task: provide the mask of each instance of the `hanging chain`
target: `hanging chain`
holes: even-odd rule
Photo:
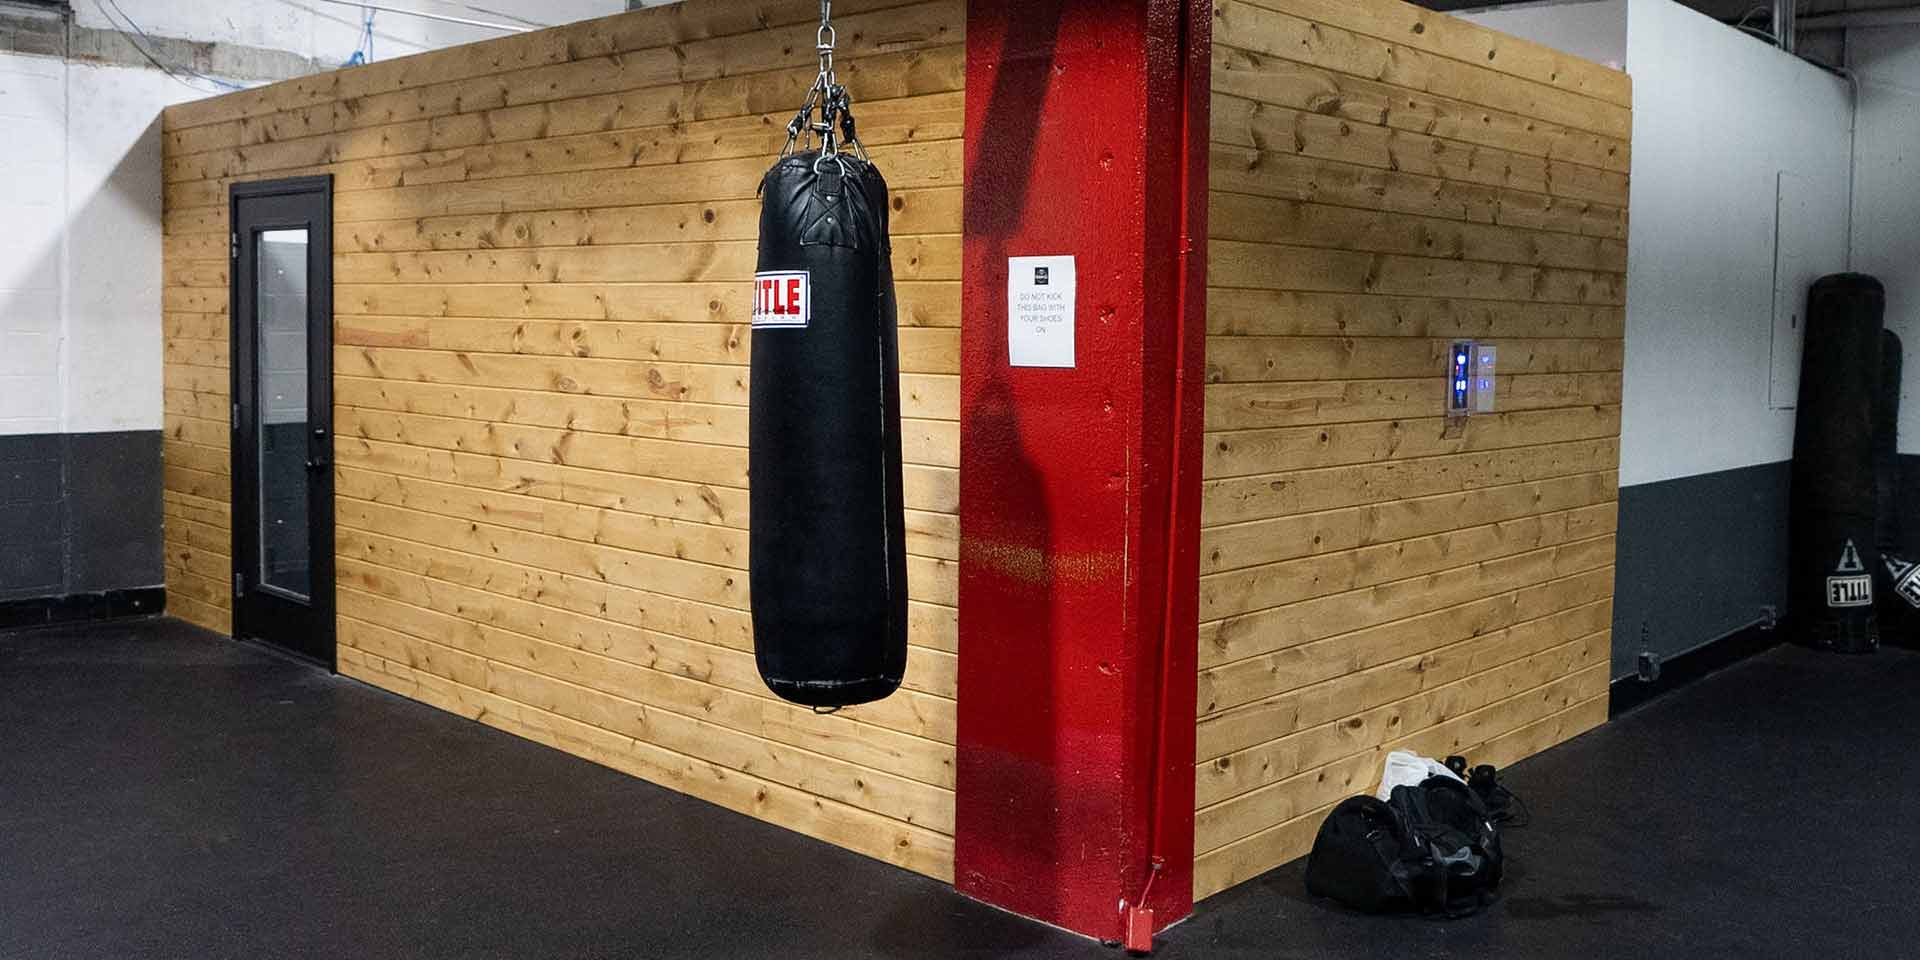
[[[842,149],[850,146],[861,160],[866,160],[866,154],[856,135],[850,97],[845,87],[838,82],[834,62],[838,35],[832,23],[831,0],[821,0],[820,21],[816,34],[816,50],[819,60],[818,73],[801,108],[787,127],[788,137],[781,156],[793,155],[802,132],[807,136],[807,149],[812,149],[817,139],[822,160],[836,158]]]

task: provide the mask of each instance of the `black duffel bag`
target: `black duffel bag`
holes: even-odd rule
[[[1503,858],[1498,831],[1483,802],[1466,784],[1450,777],[1434,776],[1417,786],[1396,786],[1388,803],[1371,796],[1355,796],[1338,804],[1322,824],[1307,864],[1306,882],[1309,892],[1367,913],[1413,913],[1457,917],[1477,912],[1490,902],[1502,876]]]

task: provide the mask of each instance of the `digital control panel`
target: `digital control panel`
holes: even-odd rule
[[[1449,417],[1465,417],[1475,413],[1487,413],[1495,410],[1497,389],[1497,348],[1491,344],[1462,341],[1453,344],[1449,354],[1447,402],[1446,412]]]
[[[1472,359],[1475,345],[1470,342],[1456,342],[1453,346],[1450,359],[1449,390],[1447,411],[1449,415],[1465,415],[1472,410]]]

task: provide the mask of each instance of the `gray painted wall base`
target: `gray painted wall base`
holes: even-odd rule
[[[1614,606],[1612,676],[1617,678],[1636,675],[1638,655],[1644,650],[1668,659],[1744,629],[1762,618],[1766,606],[1784,615],[1787,579],[1789,461],[1780,462],[1621,488]]]
[[[0,436],[0,602],[158,587],[163,581],[161,525],[161,432],[155,431]]]

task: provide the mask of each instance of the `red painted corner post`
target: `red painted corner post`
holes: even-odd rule
[[[960,628],[955,886],[977,899],[1101,939],[1121,938],[1126,908],[1146,897],[1158,928],[1187,916],[1192,906],[1198,528],[1211,7],[1196,0],[970,0],[968,6],[962,362]],[[1073,256],[1076,285],[1072,367],[1015,366],[1010,361],[1008,310],[1009,257]]]

